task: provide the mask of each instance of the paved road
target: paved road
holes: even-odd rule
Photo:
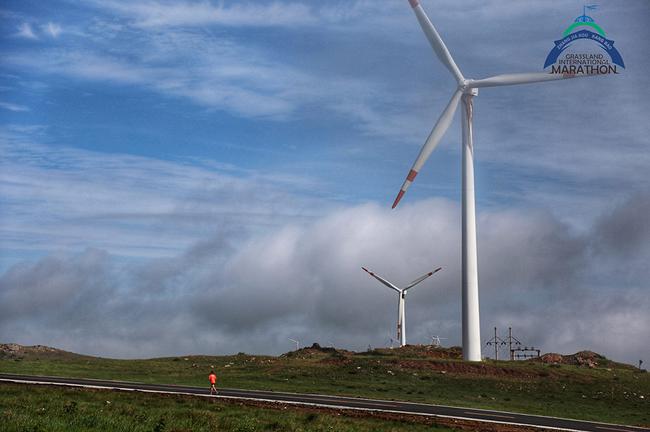
[[[218,397],[236,398],[303,405],[360,410],[368,410],[417,415],[425,415],[478,421],[521,425],[571,431],[614,432],[629,432],[650,431],[650,429],[619,425],[581,421],[551,417],[528,415],[506,412],[403,402],[320,395],[232,389],[220,389]],[[210,397],[208,388],[171,385],[163,385],[103,380],[0,374],[0,382],[36,383],[41,384],[76,386],[109,389],[132,390],[162,393],[189,394]]]

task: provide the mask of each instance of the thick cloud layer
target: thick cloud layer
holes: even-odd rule
[[[369,204],[337,210],[306,225],[286,225],[263,235],[251,235],[245,240],[226,232],[196,244],[177,257],[125,263],[100,250],[90,249],[75,255],[51,255],[36,261],[14,265],[0,278],[0,340],[24,343],[44,343],[80,352],[121,357],[142,357],[188,353],[230,353],[234,352],[279,353],[291,349],[288,337],[357,349],[386,344],[394,331],[397,308],[394,294],[361,271],[362,264],[401,285],[439,265],[445,268],[409,293],[407,304],[407,334],[411,343],[426,343],[430,334],[446,336],[450,344],[460,343],[460,293],[459,210],[455,203],[433,199],[392,211]],[[648,339],[650,300],[648,293],[650,241],[646,218],[650,195],[636,195],[601,217],[590,230],[579,235],[548,213],[526,211],[496,211],[479,215],[481,314],[483,338],[487,340],[494,325],[504,333],[509,325],[522,342],[550,351],[596,350],[618,360],[633,362],[649,354],[640,341]]]

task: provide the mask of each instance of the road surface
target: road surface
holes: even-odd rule
[[[650,429],[637,427],[592,422],[542,416],[520,414],[507,412],[405,402],[309,394],[219,388],[219,395],[210,397],[208,387],[196,387],[173,385],[150,384],[104,380],[4,374],[0,374],[0,382],[59,385],[118,390],[142,391],[156,393],[188,394],[209,397],[241,399],[340,409],[365,410],[413,415],[424,415],[475,421],[518,425],[568,431],[619,432],[631,432],[650,431]]]

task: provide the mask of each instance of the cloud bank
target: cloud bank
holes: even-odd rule
[[[290,349],[288,337],[357,349],[386,344],[394,329],[396,302],[392,293],[361,271],[362,264],[398,283],[404,283],[441,264],[443,271],[409,293],[407,334],[411,343],[425,343],[431,333],[449,337],[449,343],[459,344],[460,324],[459,210],[455,203],[440,199],[407,205],[396,213],[369,203],[336,210],[307,224],[288,224],[242,240],[226,230],[196,243],[177,256],[125,263],[103,250],[90,249],[74,254],[55,253],[32,262],[22,262],[9,268],[0,279],[0,339],[28,343],[46,343],[75,351],[119,357],[143,357],[189,353],[280,353]],[[647,347],[629,342],[644,340],[650,327],[647,260],[650,256],[648,229],[638,210],[650,207],[650,195],[633,196],[610,214],[603,215],[588,233],[577,235],[547,212],[501,211],[480,214],[479,228],[481,316],[484,339],[494,325],[504,330],[510,325],[523,343],[562,353],[591,348],[615,359],[631,362],[648,355]]]

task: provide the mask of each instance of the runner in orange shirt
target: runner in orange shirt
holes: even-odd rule
[[[210,383],[210,394],[218,394],[216,387],[217,376],[216,375],[213,369],[209,374],[208,378]]]

